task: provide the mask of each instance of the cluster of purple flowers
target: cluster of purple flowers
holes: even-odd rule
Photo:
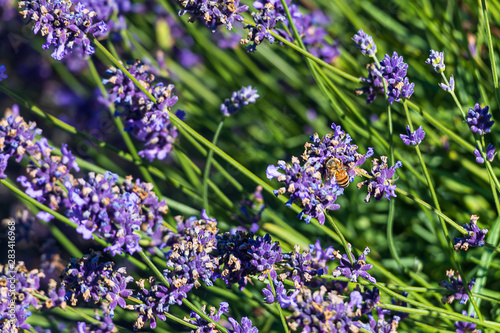
[[[163,160],[172,148],[174,140],[177,136],[177,128],[170,123],[168,110],[177,102],[178,97],[173,94],[174,85],[170,84],[166,86],[160,82],[155,82],[155,76],[147,71],[147,67],[142,63],[138,61],[127,65],[127,69],[131,75],[141,83],[157,100],[156,104],[152,101],[135,85],[133,81],[120,70],[115,68],[111,68],[106,71],[109,78],[103,80],[103,83],[110,86],[109,93],[109,99],[124,115],[127,121],[126,130],[132,132],[138,140],[143,141],[145,146],[143,151],[139,151],[139,155],[151,161],[155,159]],[[183,116],[182,111],[178,115]]]
[[[194,0],[177,0],[178,4],[183,8],[179,11],[179,15],[187,14],[191,15],[188,19],[189,22],[201,21],[205,25],[214,33],[220,25],[225,25],[227,30],[232,30],[234,22],[242,22],[243,18],[240,14],[248,10],[249,7],[245,5],[240,5],[240,0],[218,0],[214,1]]]
[[[95,303],[105,299],[109,302],[109,306],[107,315],[112,318],[114,315],[114,311],[117,306],[124,308],[126,307],[125,299],[132,294],[132,290],[127,288],[127,284],[133,281],[133,277],[127,275],[125,268],[114,270],[114,262],[100,262],[101,254],[93,251],[88,255],[86,255],[81,258],[73,258],[61,274],[62,286],[65,290],[64,299],[74,307],[81,296],[87,303],[91,300]]]
[[[445,70],[444,56],[444,52],[442,52],[436,51],[431,49],[429,57],[426,59],[426,63],[432,66],[434,71],[438,73],[443,73]],[[439,83],[439,86],[444,90],[450,93],[454,92],[455,85],[455,81],[452,75],[449,80],[444,83]]]
[[[414,91],[414,83],[410,83],[408,78],[406,77],[408,65],[403,61],[403,57],[398,55],[395,51],[391,57],[387,53],[384,58],[380,63],[380,70],[381,76],[388,82],[388,93],[387,91],[388,101],[392,104],[394,101],[399,102],[402,98],[409,99]]]
[[[457,274],[452,270],[446,271],[446,275],[450,281],[442,281],[438,284],[442,287],[446,289],[453,294],[442,297],[442,304],[448,303],[452,303],[455,299],[460,300],[460,304],[466,304],[469,298],[466,288],[463,283],[461,276]],[[473,278],[469,280],[468,287],[471,291],[475,283],[475,279]]]
[[[488,234],[488,229],[480,229],[477,225],[477,221],[479,217],[475,215],[471,215],[470,221],[468,224],[464,224],[462,227],[468,231],[468,235],[466,235],[462,238],[454,237],[454,247],[457,252],[461,250],[466,251],[471,247],[483,247],[485,244],[485,239],[487,232]]]
[[[367,271],[371,269],[374,266],[366,263],[366,257],[370,251],[367,246],[363,252],[358,259],[351,262],[347,254],[343,254],[339,264],[331,275],[338,276],[342,276],[350,278],[352,282],[357,282],[358,276],[363,278],[373,283],[376,283],[376,279],[370,275]],[[352,252],[351,253],[352,257],[355,258]],[[351,247],[349,243],[349,252]]]
[[[467,322],[463,321],[459,321],[454,324],[456,328],[456,333],[480,333],[483,331],[476,329],[477,324],[475,323]],[[468,316],[467,310],[463,310],[461,315]],[[469,315],[471,318],[475,318],[475,316],[473,313]]]
[[[245,39],[240,40],[242,44],[247,44],[250,42],[254,43],[246,48],[250,52],[254,52],[259,44],[266,39],[271,43],[274,43],[275,39],[271,32],[275,27],[278,22],[282,22],[285,20],[285,16],[280,12],[275,9],[274,5],[270,3],[266,3],[265,5],[260,8],[258,13],[253,12],[251,15],[256,25],[249,24],[244,26],[245,29],[248,29],[248,33]]]
[[[47,42],[43,45],[44,50],[54,45],[55,51],[51,54],[54,59],[61,60],[67,55],[81,47],[86,55],[92,55],[95,51],[91,44],[88,36],[97,33],[103,33],[108,29],[106,24],[102,20],[94,24],[94,18],[97,14],[93,11],[89,10],[84,4],[79,2],[75,6],[71,0],[48,0],[26,1],[19,1],[19,6],[24,19],[28,19],[34,22],[32,30],[36,35],[39,32],[46,37]]]
[[[226,99],[224,103],[221,105],[220,109],[224,116],[228,117],[236,112],[245,106],[250,104],[256,103],[256,100],[260,97],[257,93],[257,89],[250,86],[248,86],[240,89],[240,90],[233,92],[230,99]]]
[[[372,160],[373,166],[368,174],[370,178],[356,185],[360,188],[366,185],[368,190],[368,194],[365,199],[365,202],[369,202],[372,196],[378,201],[384,197],[390,200],[391,197],[397,197],[395,193],[396,185],[392,184],[398,179],[392,179],[397,169],[403,166],[401,161],[396,162],[394,166],[389,167],[387,163],[387,156],[381,156],[380,160],[375,158]]]
[[[141,250],[139,243],[141,236],[136,232],[143,231],[148,236],[152,236],[163,223],[163,216],[168,208],[164,200],[160,201],[153,191],[153,186],[148,183],[142,183],[138,178],[135,182],[128,176],[122,185],[117,185],[118,175],[107,172],[103,175],[90,172],[85,178],[81,178],[73,183],[65,182],[69,193],[70,209],[68,213],[69,218],[79,225],[77,229],[84,239],[92,239],[94,234],[106,238],[111,245],[104,249],[113,256],[125,252],[132,254]]]
[[[338,196],[343,194],[344,188],[340,186],[336,177],[332,177],[328,162],[335,161],[337,165],[341,165],[340,169],[344,170],[350,183],[358,173],[358,167],[364,163],[366,159],[373,155],[373,149],[369,147],[368,152],[364,155],[357,152],[358,147],[352,144],[352,138],[339,127],[333,123],[331,127],[334,131],[327,134],[321,138],[317,133],[310,137],[312,141],[305,144],[305,150],[301,157],[303,163],[296,157],[292,157],[291,165],[279,160],[278,166],[270,165],[267,169],[267,177],[271,179],[276,178],[280,182],[284,183],[284,187],[274,191],[276,196],[287,193],[291,196],[286,206],[291,206],[294,202],[299,202],[304,210],[297,216],[309,223],[312,218],[317,218],[320,224],[325,224],[325,211],[340,209],[339,205],[335,203]],[[284,170],[284,174],[278,170]]]
[[[496,156],[496,148],[490,143],[489,142],[485,152],[486,156],[486,159],[490,162],[492,162],[493,161],[495,156]],[[480,164],[486,162],[478,148],[477,145],[473,152],[476,158],[476,162]]]
[[[491,118],[493,116],[489,113],[489,109],[488,105],[483,108],[477,103],[473,107],[469,108],[466,120],[472,132],[476,133],[479,135],[483,135],[490,132],[494,122]]]
[[[402,98],[409,99],[414,91],[414,83],[411,83],[407,77],[408,64],[404,62],[403,57],[398,55],[397,52],[393,52],[392,56],[386,54],[383,60],[376,64],[370,64],[367,66],[368,72],[368,77],[360,80],[368,85],[366,87],[355,89],[356,95],[369,94],[366,101],[368,105],[374,101],[378,92],[384,92],[384,78],[388,85],[386,94],[388,100],[391,104],[395,101],[400,102]],[[376,59],[375,55],[377,48],[371,35],[366,34],[363,30],[359,30],[352,39],[363,54],[367,55]]]
[[[411,133],[410,126],[407,126],[407,135],[403,134],[400,134],[400,137],[403,141],[405,145],[409,145],[416,146],[420,144],[425,137],[425,132],[421,125],[416,131],[412,132]]]

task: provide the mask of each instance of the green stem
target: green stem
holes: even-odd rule
[[[213,155],[213,150],[208,151],[208,155],[203,176],[203,205],[206,211],[207,215],[210,215],[209,211],[208,198],[208,182]],[[217,142],[223,126],[224,122],[227,117],[223,116],[217,127],[212,143],[215,146],[217,146]]]
[[[275,299],[275,303],[279,313],[283,326],[285,332],[288,333],[289,333],[288,325],[287,323],[280,304],[276,297],[276,292],[274,286],[274,282],[272,278],[271,277],[270,272],[267,273],[269,281],[269,285],[270,285]]]
[[[340,240],[340,242],[343,246],[349,258],[350,262],[354,265],[355,261],[353,257],[353,256],[350,244],[348,244],[343,234],[335,221],[325,210],[323,213],[327,218],[337,234]]]
[[[487,4],[486,0],[478,0],[480,8],[481,15],[484,22],[484,27],[488,40],[489,58],[490,58],[492,77],[496,95],[497,103],[497,107],[500,107],[500,92],[498,76],[496,65],[495,55],[492,36],[489,21]]]

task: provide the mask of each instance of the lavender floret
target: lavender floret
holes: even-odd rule
[[[220,109],[224,116],[228,117],[238,111],[245,106],[252,103],[256,103],[256,100],[260,97],[257,93],[257,89],[250,86],[246,87],[242,87],[239,91],[233,92],[231,98],[225,100],[225,102],[221,105]]]
[[[463,228],[468,231],[468,235],[466,235],[462,238],[454,237],[454,247],[456,251],[462,251],[460,250],[467,251],[471,247],[484,247],[485,243],[486,234],[488,233],[488,229],[480,229],[477,225],[477,221],[479,217],[475,215],[471,215],[470,221],[468,224],[464,224]]]
[[[428,60],[427,58],[426,63],[431,65],[433,68],[435,72],[440,73],[444,72],[445,68],[444,59],[444,52],[434,51],[435,50],[430,50],[430,54]]]
[[[489,133],[494,122],[491,118],[493,116],[489,113],[489,109],[488,105],[483,108],[477,103],[473,107],[469,108],[468,113],[466,119],[469,126],[472,132],[482,135]]]
[[[373,56],[377,51],[377,47],[373,40],[372,36],[366,34],[361,28],[354,36],[352,39],[356,44],[356,46],[360,49],[362,53],[368,56]]]
[[[400,137],[403,141],[405,145],[410,145],[415,146],[420,144],[425,137],[425,132],[421,125],[416,131],[412,132],[411,133],[410,128],[408,125],[407,127],[407,135],[401,134],[400,133]]]

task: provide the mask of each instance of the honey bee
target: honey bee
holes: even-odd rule
[[[347,171],[348,167],[338,158],[332,157],[325,163],[326,173],[326,180],[330,180],[333,176],[339,186],[343,188],[347,188],[350,183],[349,175]]]

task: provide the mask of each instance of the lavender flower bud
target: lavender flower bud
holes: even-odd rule
[[[260,97],[257,93],[256,89],[249,86],[242,88],[238,91],[232,93],[232,97],[230,99],[226,99],[224,103],[221,105],[220,109],[224,116],[228,117],[236,112],[245,106],[252,103],[256,103],[256,100]]]
[[[477,102],[473,108],[469,108],[469,109],[466,119],[469,126],[472,132],[482,135],[489,133],[494,122],[491,118],[493,116],[489,112],[489,107],[486,105],[483,109]]]
[[[350,278],[352,282],[356,282],[358,277],[359,276],[373,283],[377,280],[371,276],[367,271],[374,266],[370,264],[366,264],[366,256],[370,251],[368,247],[367,247],[356,261],[356,258],[352,264],[347,254],[343,254],[338,267],[334,271],[331,275],[337,276],[341,275],[345,277]],[[351,253],[352,257],[355,258],[355,256]],[[351,247],[349,243],[349,250]]]
[[[407,126],[407,135],[401,134],[400,133],[400,137],[403,141],[405,145],[410,145],[415,146],[420,144],[424,138],[426,134],[421,125],[415,132],[411,132],[409,126]]]
[[[490,143],[488,143],[486,154],[487,160],[490,162],[492,162],[496,154],[495,149],[495,147]],[[481,164],[485,162],[485,161],[482,155],[477,146],[476,145],[476,149],[473,152],[476,157],[476,162]]]
[[[450,93],[454,91],[455,85],[455,81],[453,76],[451,76],[449,80],[449,85],[443,83],[439,83],[439,86],[444,90]]]
[[[352,39],[356,44],[356,46],[360,49],[362,53],[368,56],[373,56],[377,51],[377,47],[373,40],[372,36],[366,34],[361,28],[354,36]]]
[[[448,303],[450,304],[456,299],[460,300],[460,304],[466,304],[467,300],[469,299],[469,295],[468,295],[462,280],[461,276],[457,274],[456,276],[454,270],[450,270],[445,273],[450,281],[440,281],[439,285],[449,290],[453,294],[445,296],[441,300],[443,304]],[[475,283],[475,278],[471,278],[468,285],[469,290],[473,290],[472,289]]]
[[[484,247],[485,243],[486,234],[488,233],[488,229],[480,229],[477,225],[477,221],[479,217],[475,215],[471,215],[470,221],[468,224],[464,224],[463,228],[468,231],[468,235],[466,235],[462,238],[454,237],[454,247],[457,252],[462,251],[460,250],[467,251],[471,247]]]
[[[430,50],[430,54],[428,60],[427,58],[426,63],[431,65],[433,68],[435,72],[440,73],[444,72],[445,68],[444,59],[444,52],[434,51],[435,50]]]

